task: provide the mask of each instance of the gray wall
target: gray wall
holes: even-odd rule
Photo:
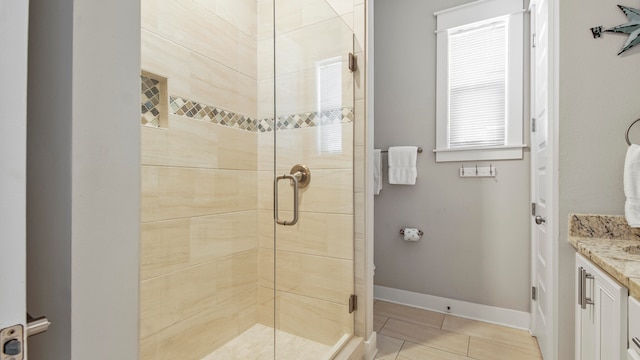
[[[640,81],[640,48],[631,49],[621,56],[616,55],[626,39],[626,35],[605,33],[601,39],[594,39],[588,29],[601,24],[606,28],[626,23],[627,19],[615,4],[638,8],[637,1],[624,0],[619,2],[565,0],[560,2],[560,20],[559,131],[559,280],[558,285],[559,311],[559,359],[573,359],[573,298],[575,272],[574,249],[566,243],[568,213],[611,214],[624,214],[624,198],[622,177],[624,159],[627,146],[624,140],[624,133],[630,122],[640,117],[640,106],[638,85]],[[631,139],[640,144],[640,125],[631,134]]]
[[[459,178],[458,170],[461,165],[475,166],[475,162],[455,163],[436,163],[433,151],[435,147],[435,107],[436,45],[434,12],[469,2],[465,0],[402,0],[375,0],[375,147],[384,149],[393,145],[421,145],[425,151],[418,156],[418,177],[416,186],[387,185],[386,178],[381,195],[375,197],[375,284],[388,287],[526,312],[529,312],[530,256],[529,231],[529,154],[525,153],[525,160],[492,162],[498,170],[498,178]],[[398,231],[405,226],[421,228],[425,233],[423,239],[415,244],[402,241]],[[383,156],[383,166],[386,171],[386,156]],[[479,166],[490,164],[480,161]]]
[[[134,359],[138,358],[138,303],[140,176],[139,74],[140,70],[140,1],[118,0],[111,1],[91,0],[32,0],[30,4],[27,185],[28,309],[33,315],[47,315],[53,322],[49,331],[29,340],[29,360]]]

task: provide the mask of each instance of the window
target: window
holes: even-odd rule
[[[523,159],[523,13],[521,0],[485,0],[472,3],[437,13],[437,64],[436,161],[462,161]]]

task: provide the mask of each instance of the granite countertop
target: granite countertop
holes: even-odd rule
[[[588,258],[629,290],[629,294],[640,300],[640,229],[629,227],[624,216],[580,215],[571,215],[569,219],[569,236],[568,241],[579,253]],[[630,247],[636,253],[630,253],[623,250]]]

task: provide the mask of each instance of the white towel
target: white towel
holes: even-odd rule
[[[381,149],[374,149],[374,155],[373,159],[374,163],[374,194],[379,195],[382,188],[382,172]]]
[[[388,152],[389,184],[415,185],[417,174],[416,164],[417,156],[417,146],[398,146],[396,147],[390,147]]]
[[[640,227],[640,146],[633,144],[628,147],[624,165],[624,192],[626,197],[625,208],[625,216],[629,226],[637,228]]]

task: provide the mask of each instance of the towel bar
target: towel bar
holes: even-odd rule
[[[625,139],[628,146],[631,146],[632,143],[631,142],[629,139],[629,134],[630,130],[636,123],[640,122],[640,119],[637,119],[631,123],[628,127],[625,133]]]
[[[422,153],[423,151],[422,147],[418,147],[417,151],[418,153]],[[382,150],[381,153],[388,153],[388,150]]]

